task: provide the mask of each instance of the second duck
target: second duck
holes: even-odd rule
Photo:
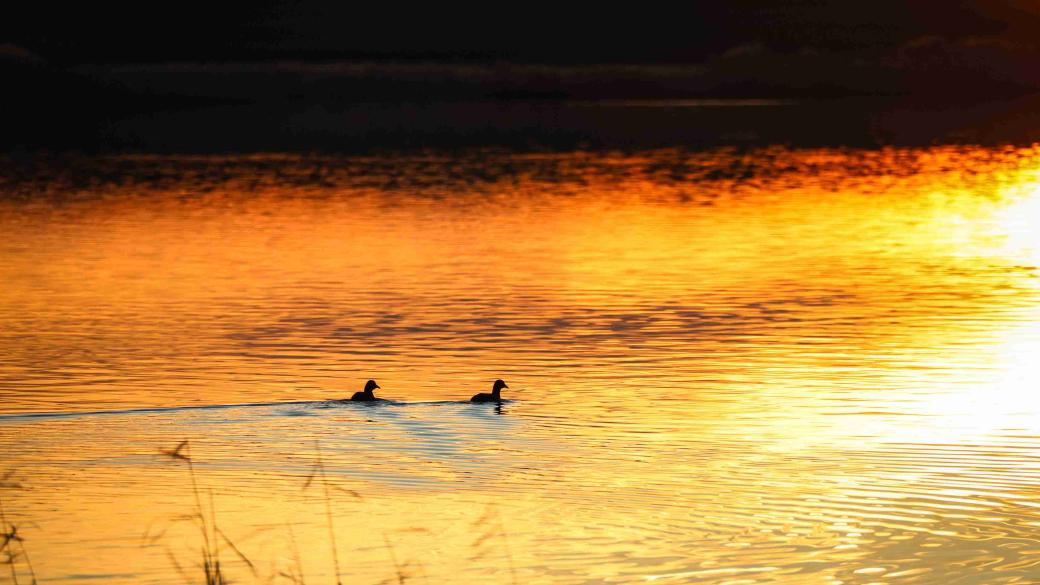
[[[475,395],[471,398],[471,402],[477,403],[492,402],[502,402],[501,393],[501,388],[509,388],[504,381],[499,379],[494,382],[491,393],[480,393]]]
[[[374,397],[374,389],[379,389],[379,387],[375,380],[370,379],[366,384],[363,391],[354,393],[350,400],[353,401],[377,401],[382,399]]]

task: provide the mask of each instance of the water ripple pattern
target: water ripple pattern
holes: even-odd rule
[[[179,583],[200,564],[191,470],[171,454],[185,440],[210,519],[253,565],[225,546],[224,568],[237,582],[333,582],[337,561],[343,582],[602,583],[1031,583],[1040,576],[1040,400],[1035,393],[1040,345],[1040,151],[1034,148],[933,147],[912,149],[798,149],[537,153],[484,150],[377,155],[57,156],[0,160],[0,499],[42,582]],[[468,403],[498,377],[509,383],[502,405]],[[343,403],[371,377],[380,383],[381,404]]]

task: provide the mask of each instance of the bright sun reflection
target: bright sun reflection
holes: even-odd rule
[[[974,403],[978,408],[973,415],[981,421],[989,421],[989,428],[1021,428],[1025,425],[1034,430],[1040,428],[1037,414],[1040,407],[1040,400],[1035,391],[1036,380],[1040,380],[1040,362],[1036,359],[1040,352],[1040,307],[1035,306],[1020,318],[1019,325],[1007,333],[997,348],[995,370],[1000,373],[984,397]],[[1020,261],[1027,272],[1021,283],[1034,289],[1040,289],[1037,268],[1040,263],[1040,168],[1029,173],[1029,179],[1008,190],[1009,205],[998,212],[998,227],[1005,236],[1005,244],[1002,251],[1009,259]]]
[[[957,378],[925,394],[925,398],[912,410],[931,419],[932,424],[909,429],[898,439],[937,442],[968,441],[1001,433],[1026,431],[1040,434],[1040,399],[1035,390],[1040,373],[1040,306],[1017,309],[1010,329],[998,333],[991,345],[975,350],[990,357],[976,358]],[[981,250],[985,255],[1003,258],[1010,266],[1011,274],[1018,275],[1007,287],[1010,295],[1040,291],[1040,168],[1023,174],[1022,180],[1003,190],[1001,200],[1008,202],[991,214],[987,241],[992,244],[991,250]],[[934,386],[925,373],[921,381],[923,386]]]
[[[1010,258],[1020,258],[1029,263],[1034,269],[1040,262],[1040,168],[1029,172],[1025,180],[1008,189],[1004,194],[1010,204],[997,212],[995,229],[999,230],[1006,239],[1001,253]]]
[[[930,418],[931,424],[912,431],[914,438],[931,442],[958,442],[979,440],[995,434],[1026,431],[1031,434],[1040,433],[1040,400],[1035,391],[1036,380],[1040,378],[1040,366],[1035,357],[1040,354],[1040,310],[1033,312],[1033,322],[1008,332],[991,350],[992,362],[989,366],[992,377],[982,380],[973,372],[964,372],[964,379],[976,378],[973,382],[944,387],[929,395],[913,410]]]

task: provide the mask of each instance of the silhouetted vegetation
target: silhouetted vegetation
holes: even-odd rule
[[[192,508],[189,514],[175,519],[189,521],[198,528],[201,542],[197,564],[194,568],[188,567],[170,551],[168,557],[176,572],[188,583],[202,582],[206,585],[228,585],[232,583],[225,571],[224,559],[230,554],[243,563],[256,578],[261,578],[254,564],[218,525],[212,491],[200,486],[189,441],[185,440],[171,449],[159,449],[161,455],[186,466],[192,494]],[[25,540],[16,523],[9,519],[0,495],[0,564],[8,568],[13,585],[37,585],[37,578],[25,544]],[[329,479],[319,446],[316,442],[314,463],[302,486],[303,491],[315,485],[320,486],[328,528],[328,540],[331,552],[335,585],[343,585],[342,574],[333,512],[334,494],[338,492],[358,500],[364,499],[360,493],[337,485]],[[503,522],[496,507],[492,505],[470,526],[474,534],[471,561],[504,555],[514,585],[518,582],[516,571]],[[393,574],[379,583],[403,585],[417,577],[427,580],[422,564],[413,560],[401,560],[389,536],[384,531],[382,538],[393,568]],[[305,574],[293,527],[287,523],[284,534],[289,545],[285,555],[292,559],[294,565],[279,570],[268,578],[268,582],[279,577],[297,585],[305,585]],[[13,472],[8,472],[0,478],[0,494],[5,489],[18,489],[22,486],[13,480]],[[164,530],[146,537],[153,542],[167,534]],[[410,528],[409,532],[428,532],[423,528]]]
[[[488,556],[498,551],[498,543],[501,544],[502,553],[506,558],[510,572],[511,582],[515,585],[517,581],[515,566],[505,529],[497,509],[492,504],[479,519],[473,523],[472,529],[479,532],[470,547],[475,551],[471,559],[474,560]]]
[[[202,537],[201,564],[206,585],[225,585],[229,583],[221,567],[221,541],[241,560],[248,566],[255,576],[256,572],[253,564],[218,526],[212,492],[208,491],[209,506],[208,513],[203,504],[191,454],[189,441],[185,440],[171,450],[159,450],[163,455],[187,464],[194,500],[194,510],[187,518],[198,526]],[[171,555],[171,559],[181,576],[187,576],[177,559]]]
[[[7,471],[0,480],[0,565],[6,565],[10,572],[11,580],[14,585],[20,585],[19,576],[27,576],[31,585],[36,585],[37,579],[25,544],[25,540],[19,531],[18,525],[10,521],[5,510],[2,494],[2,490],[9,489],[18,489],[22,486],[13,479],[13,471]]]
[[[205,585],[226,585],[230,583],[222,564],[222,547],[228,549],[249,568],[254,577],[259,577],[254,564],[218,526],[211,491],[207,490],[208,508],[204,501],[191,454],[189,441],[185,440],[172,449],[160,449],[161,455],[186,464],[190,480],[193,500],[193,511],[182,519],[191,521],[198,526],[201,539],[201,560],[198,564]],[[328,540],[333,565],[332,569],[336,585],[343,585],[343,568],[340,561],[333,510],[336,494],[342,494],[356,500],[364,499],[359,492],[339,486],[329,479],[319,443],[315,443],[315,462],[300,488],[305,491],[314,486],[320,487],[328,529]],[[420,562],[407,560],[401,560],[388,535],[384,533],[382,537],[393,566],[393,575],[380,583],[403,585],[417,576],[426,577]],[[287,568],[281,568],[269,578],[282,578],[296,585],[305,585],[305,573],[295,534],[291,525],[286,524],[284,535],[289,546],[284,555],[292,559],[293,564]],[[504,538],[501,522],[497,515],[488,512],[473,525],[475,530],[485,526],[495,520],[496,524],[481,534],[473,544],[478,551],[474,559],[488,555],[487,540],[497,535]],[[198,582],[172,552],[169,558],[177,572],[188,582]],[[149,539],[156,540],[164,535],[164,531]],[[509,570],[513,571],[511,556]],[[410,529],[425,532],[423,528]]]

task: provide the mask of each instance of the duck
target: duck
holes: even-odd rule
[[[501,388],[509,388],[502,379],[499,379],[494,382],[491,393],[480,393],[475,395],[471,398],[471,402],[475,403],[492,402],[501,402]]]
[[[350,400],[353,401],[374,401],[381,400],[374,396],[373,390],[381,388],[379,387],[375,380],[369,379],[366,384],[363,391],[354,393]]]

